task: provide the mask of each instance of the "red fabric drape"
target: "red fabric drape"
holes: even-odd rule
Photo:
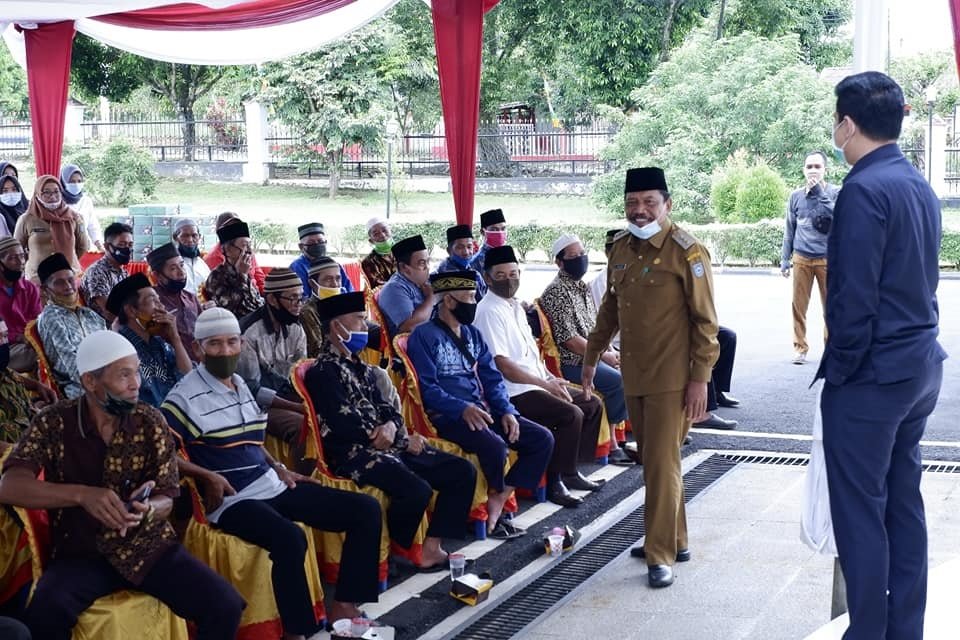
[[[356,0],[253,0],[219,9],[215,9],[192,3],[174,4],[155,8],[96,16],[97,20],[126,27],[159,30],[219,30],[255,28],[290,23],[315,17],[351,4]]]
[[[473,224],[477,137],[479,122],[479,101],[484,13],[497,4],[497,0],[432,0],[432,7],[441,99],[457,224]]]
[[[24,29],[28,82],[29,102],[37,175],[59,175],[64,129],[74,28],[73,22],[63,22],[40,24],[37,29]]]

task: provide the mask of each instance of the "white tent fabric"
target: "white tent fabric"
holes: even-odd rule
[[[257,28],[216,31],[208,30],[153,30],[124,27],[77,15],[75,25],[78,31],[112,46],[144,57],[176,63],[209,65],[254,64],[281,59],[319,48],[362,26],[381,15],[399,0],[356,0],[350,4],[316,17],[291,23]],[[31,15],[19,5],[61,5],[66,13],[73,15],[66,7],[75,5],[92,7],[87,16],[172,4],[157,0],[101,0],[97,2],[30,2],[9,2],[14,6],[13,15]],[[10,24],[3,32],[3,37],[15,60],[25,67],[23,36]],[[228,6],[237,2],[207,0],[201,3],[207,6]],[[45,6],[42,15],[53,15],[53,8]],[[10,21],[5,1],[3,20]],[[39,17],[19,22],[40,22]]]

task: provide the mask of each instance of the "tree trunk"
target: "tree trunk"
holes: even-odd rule
[[[184,161],[192,161],[196,159],[196,127],[195,116],[192,105],[178,105],[178,110],[180,111],[181,127],[184,149]]]
[[[726,4],[726,0],[721,0],[720,6],[716,38],[718,40],[723,37],[724,21]]]
[[[342,172],[342,161],[343,153],[341,149],[328,153],[327,157],[329,168],[329,199],[336,199],[339,189]]]
[[[478,140],[478,162],[482,171],[485,175],[501,177],[508,177],[516,174],[516,168],[497,125],[493,124],[481,128]]]
[[[661,50],[659,58],[661,62],[666,61],[669,57],[670,53],[672,32],[677,10],[680,0],[670,0],[664,22],[664,28],[662,33],[661,46]]]

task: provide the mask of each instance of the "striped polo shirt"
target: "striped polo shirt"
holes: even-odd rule
[[[231,389],[214,377],[201,365],[183,377],[170,392],[161,406],[161,410],[181,445],[192,462],[224,476],[238,494],[224,497],[224,505],[206,517],[214,523],[221,512],[232,504],[243,499],[269,499],[281,493],[286,487],[268,463],[262,446],[266,430],[266,417],[239,375],[234,374],[232,379],[236,389]]]

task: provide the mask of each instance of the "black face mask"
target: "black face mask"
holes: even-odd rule
[[[109,245],[112,257],[121,265],[125,265],[130,262],[132,254],[132,248],[120,248]]]
[[[577,257],[563,260],[563,266],[564,270],[569,276],[575,280],[580,280],[587,272],[589,261],[589,257],[586,255],[582,255]]]
[[[458,301],[456,306],[451,313],[461,325],[469,325],[473,323],[475,318],[477,307],[477,303],[467,303]]]
[[[327,246],[326,248],[326,243],[318,243],[305,247],[305,252],[310,260],[316,260],[322,257],[326,256]]]
[[[132,414],[135,410],[137,406],[137,401],[130,401],[120,398],[114,396],[106,391],[106,401],[97,400],[103,410],[107,413],[114,416],[121,417]]]
[[[192,259],[199,257],[200,250],[198,246],[187,246],[179,243],[178,247],[178,251],[181,256],[185,258]]]
[[[21,278],[23,273],[22,270],[13,270],[9,269],[5,266],[3,266],[2,271],[4,279],[9,282],[14,283]]]
[[[0,371],[4,370],[8,367],[10,358],[10,343],[5,343],[2,345],[0,345]]]
[[[519,278],[510,278],[503,280],[492,280],[488,282],[488,288],[495,294],[500,297],[509,299],[514,297],[519,287]]]
[[[282,325],[287,326],[294,324],[299,321],[299,315],[290,312],[282,306],[274,307],[271,306],[271,310],[274,316]]]
[[[186,279],[179,280],[173,279],[168,279],[165,284],[161,285],[163,288],[173,293],[179,293],[186,287],[187,281]]]
[[[230,379],[237,369],[240,353],[234,355],[220,356],[216,356],[204,354],[203,361],[205,368],[215,377],[222,380]]]

